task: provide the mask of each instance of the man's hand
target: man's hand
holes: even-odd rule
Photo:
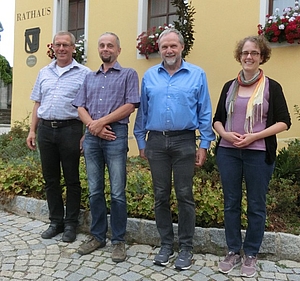
[[[147,160],[147,157],[145,155],[145,150],[144,149],[140,149],[139,152],[139,156],[144,159]]]
[[[103,123],[98,120],[93,120],[86,125],[89,130],[90,133],[95,136],[99,136],[100,133],[103,129],[105,125]]]
[[[207,155],[207,150],[203,148],[199,148],[196,153],[196,158],[195,165],[198,167],[200,167],[205,163]]]
[[[106,140],[111,141],[115,140],[117,138],[111,127],[108,125],[106,125],[101,131],[98,135],[98,137],[99,137]]]
[[[32,150],[36,150],[36,133],[34,132],[29,132],[28,136],[26,140],[27,146]]]

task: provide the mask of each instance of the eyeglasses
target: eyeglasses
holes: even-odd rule
[[[52,45],[56,48],[60,48],[62,45],[63,48],[67,48],[72,46],[72,44],[64,44],[56,43]]]
[[[241,56],[246,57],[248,57],[249,53],[251,57],[256,57],[260,55],[260,53],[256,51],[250,51],[252,52],[244,51],[242,53],[241,51]]]

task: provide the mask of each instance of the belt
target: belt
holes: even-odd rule
[[[186,134],[193,132],[195,131],[193,130],[176,130],[174,131],[151,131],[151,133],[159,134],[167,137],[168,136],[176,136]]]
[[[82,122],[76,119],[64,120],[47,120],[41,119],[41,123],[46,126],[49,127],[56,129],[56,128],[60,128],[72,125],[73,124],[80,123]]]

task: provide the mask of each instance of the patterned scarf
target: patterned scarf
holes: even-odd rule
[[[253,129],[254,121],[258,120],[258,106],[261,105],[260,110],[260,120],[262,123],[263,107],[263,102],[265,83],[265,76],[260,68],[258,72],[252,79],[246,81],[242,70],[239,72],[238,76],[234,81],[233,87],[231,87],[231,91],[228,95],[228,99],[226,105],[228,125],[229,132],[232,130],[232,114],[234,110],[234,106],[236,98],[238,93],[238,89],[239,85],[247,87],[252,85],[257,82],[258,82],[256,87],[248,102],[247,107],[245,120],[244,127],[245,132],[249,133],[253,133]],[[256,114],[256,119],[254,117]]]

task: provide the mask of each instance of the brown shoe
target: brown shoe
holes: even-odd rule
[[[90,253],[96,250],[96,249],[105,247],[106,243],[106,241],[99,241],[94,237],[93,236],[90,240],[81,245],[79,249],[78,248],[78,253],[81,255],[85,255]]]
[[[113,245],[112,256],[111,254],[112,261],[117,262],[121,262],[125,260],[126,259],[126,255],[125,244],[124,242],[118,242],[118,243]]]

